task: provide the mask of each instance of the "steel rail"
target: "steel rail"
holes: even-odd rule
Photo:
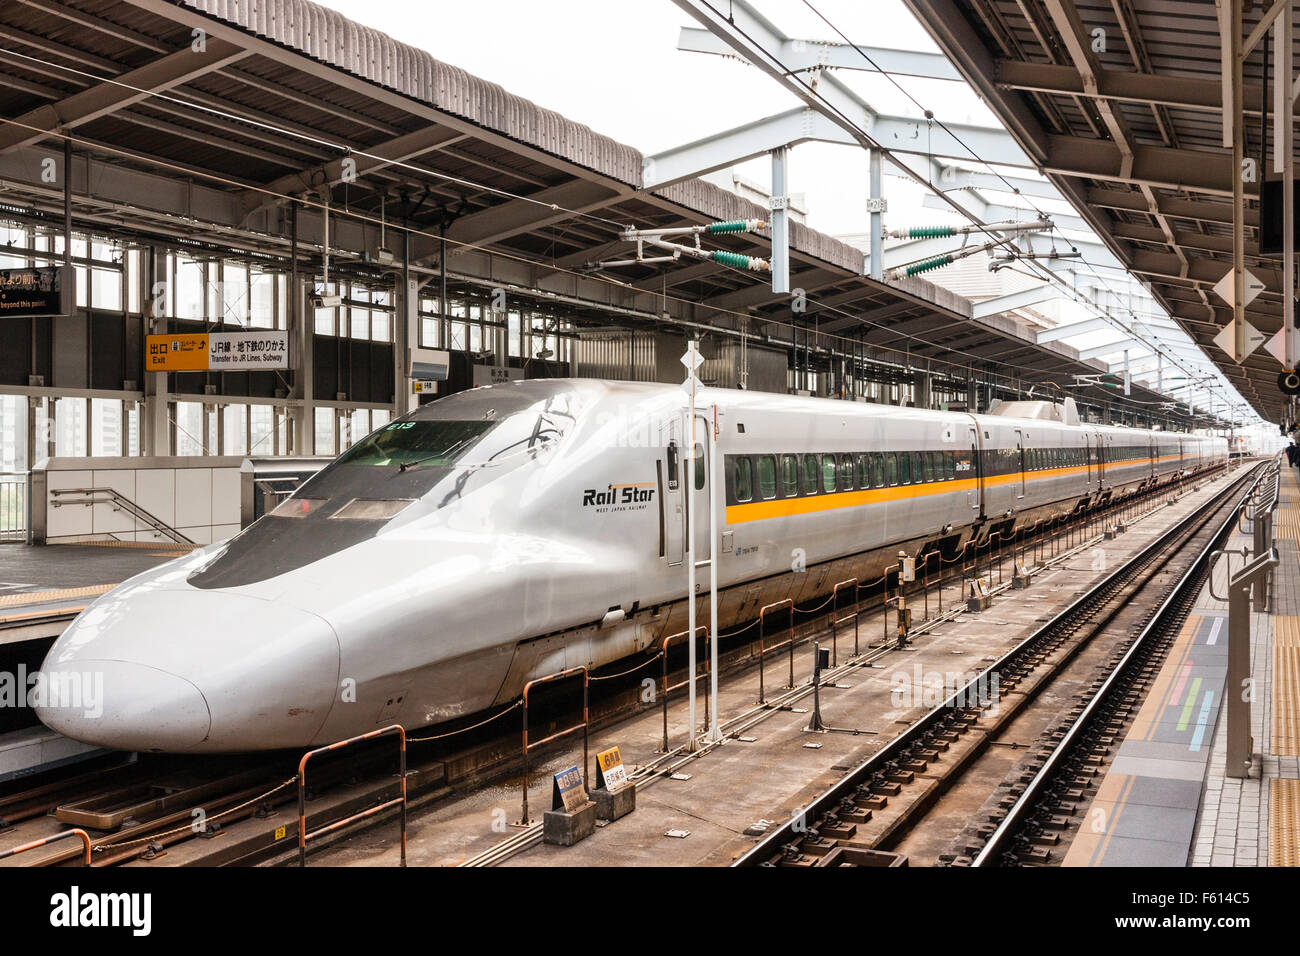
[[[1113,585],[1121,587],[1147,562],[1176,539],[1189,524],[1218,508],[1249,478],[1249,474],[1240,477],[1228,488],[1213,497],[1126,561],[1103,580],[1083,594],[969,681],[954,692],[816,798],[779,828],[773,831],[730,865],[734,867],[756,866],[777,854],[783,846],[798,839],[797,826],[834,808],[842,798],[894,759],[944,719],[960,710],[959,702],[971,699],[970,692],[993,674],[1001,671],[1041,640],[1049,636],[1080,614],[1087,615],[1102,591]]]
[[[1124,676],[1134,658],[1155,632],[1167,623],[1172,610],[1199,581],[1217,543],[1232,530],[1242,509],[1255,493],[1258,485],[1269,476],[1266,470],[1257,475],[1251,487],[1232,509],[1231,513],[1213,534],[1209,542],[1174,586],[1093,695],[1001,821],[972,863],[972,867],[997,865],[1040,797],[1041,791],[1054,776],[1056,768],[1066,757],[1078,737],[1119,680]]]

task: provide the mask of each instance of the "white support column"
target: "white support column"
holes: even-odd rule
[[[1282,174],[1283,188],[1283,321],[1285,352],[1284,367],[1289,370],[1295,369],[1300,358],[1300,349],[1295,321],[1296,280],[1294,202],[1294,98],[1292,94],[1294,79],[1292,40],[1294,33],[1294,10],[1292,0],[1288,0],[1274,26],[1274,172]]]
[[[789,196],[787,171],[788,147],[783,146],[771,151],[772,172],[770,209],[772,290],[774,294],[785,294],[790,292],[789,278],[790,268],[789,245]]]
[[[872,148],[869,155],[869,259],[870,277],[879,281],[883,279],[883,214],[885,205],[882,195],[882,161],[880,151]]]
[[[1231,110],[1233,195],[1233,289],[1234,359],[1239,362],[1245,358],[1246,350],[1245,319],[1245,221],[1245,199],[1242,167],[1245,157],[1243,104],[1242,13],[1244,0],[1228,0],[1228,17],[1229,63],[1224,65],[1229,69],[1230,100],[1223,103],[1223,108]]]

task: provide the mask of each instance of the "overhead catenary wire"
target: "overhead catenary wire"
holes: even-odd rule
[[[0,122],[27,129],[44,137],[60,138],[80,144],[94,151],[116,153],[135,162],[143,162],[180,173],[187,176],[204,178],[218,183],[262,194],[273,200],[295,203],[324,212],[327,204],[313,199],[307,194],[297,196],[273,190],[261,185],[241,182],[219,174],[193,168],[157,157],[144,156],[100,142],[90,141],[60,129],[52,130],[27,124],[15,119],[0,116]],[[542,265],[556,272],[582,278],[592,278],[622,287],[624,283],[600,275],[593,276],[525,256],[454,239],[402,224],[396,224],[350,208],[328,207],[333,214],[435,240],[442,239],[450,245],[487,252],[495,256],[535,266]],[[1020,372],[1015,366],[949,346],[931,342],[919,336],[894,329],[837,307],[820,304],[810,297],[809,302],[824,311],[893,333],[921,345],[968,357],[976,364],[968,366],[939,359],[926,359],[969,372],[986,369],[991,364]],[[625,223],[543,202],[483,184],[390,160],[321,139],[316,141],[353,154],[370,156],[390,166],[402,166],[417,175],[421,174],[456,182],[514,199],[519,199],[576,216],[580,216],[624,229],[628,228]],[[112,83],[148,96],[164,96],[153,91],[142,90],[120,81],[101,77],[25,54],[15,53],[14,55],[98,80]],[[664,293],[663,299],[745,320],[754,318],[748,314],[718,306]],[[225,113],[229,118],[308,140],[313,138],[267,123],[249,120],[233,113]],[[788,330],[793,336],[804,330],[792,322],[784,322],[774,317],[763,316],[764,324]],[[857,346],[859,339],[818,331],[819,336]],[[902,355],[904,363],[909,360],[909,353],[887,345],[871,345],[876,350]],[[207,112],[223,115],[221,111],[169,97],[163,97]],[[722,268],[737,271],[727,261],[721,261]],[[750,335],[742,329],[732,330],[743,337]],[[977,218],[966,215],[979,225],[983,225]],[[922,182],[937,193],[934,185]],[[995,239],[1006,241],[995,235]]]
[[[808,83],[798,76],[775,55],[736,24],[733,17],[725,17],[707,0],[698,0],[718,18],[725,21],[756,50],[764,55],[792,81],[799,84],[828,109],[832,111],[906,175],[936,195],[960,214],[978,226],[988,227],[981,219],[963,207],[927,179],[896,158],[891,151],[878,142]],[[940,121],[900,84],[896,78],[879,67],[874,60],[807,0],[802,0],[807,7],[879,72],[883,75],[926,115],[927,122],[936,123],[977,161],[983,165],[1042,218],[1050,218],[1028,197],[1010,183],[994,165],[982,157],[953,131]],[[1153,351],[1165,355],[1175,367],[1192,374],[1175,355],[1156,346]],[[1049,282],[1070,288],[1054,271],[1040,268],[1043,277]],[[1113,291],[1102,277],[1090,266],[1095,277],[1109,291]],[[1104,309],[1094,306],[1110,321],[1119,322]],[[1126,333],[1141,341],[1135,330],[1125,329]],[[1220,385],[1232,387],[1220,373]],[[1019,251],[1011,240],[1006,243]],[[993,232],[988,235],[998,238]],[[1224,395],[1225,401],[1232,402]]]

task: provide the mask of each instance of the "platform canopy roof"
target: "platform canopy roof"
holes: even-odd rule
[[[204,248],[284,255],[289,244],[289,198],[307,202],[298,218],[299,245],[320,250],[320,206],[330,203],[330,254],[343,263],[370,264],[385,221],[389,247],[401,250],[392,225],[399,219],[412,229],[410,255],[416,277],[427,281],[441,264],[439,236],[448,242],[446,270],[454,280],[550,297],[589,324],[749,327],[789,344],[790,298],[773,294],[764,277],[705,261],[624,269],[615,281],[581,272],[594,258],[631,251],[618,237],[623,226],[656,227],[765,216],[765,209],[695,177],[646,189],[640,152],[307,0],[9,0],[0,10],[0,158],[0,204],[60,221],[63,191],[42,177],[43,163],[61,153],[65,135],[72,141],[74,210],[78,223],[137,238],[155,236]],[[796,222],[791,235],[792,285],[806,290],[809,308],[799,316],[824,334],[863,340],[915,361],[928,358],[1031,383],[1110,371],[1110,365],[1057,341],[1038,341],[1034,330],[1010,316],[977,314],[970,302],[917,278],[883,283],[864,276],[860,250]],[[770,243],[765,234],[710,237],[715,247],[764,256]],[[1137,383],[1129,408],[1156,409],[1163,396]],[[1084,388],[1076,397],[1126,404],[1112,389]]]
[[[1218,4],[1207,0],[1045,0],[1030,4],[996,0],[904,0],[963,77],[976,89],[1034,165],[1104,243],[1104,250],[1140,281],[1156,303],[1207,353],[1260,415],[1277,422],[1286,404],[1276,385],[1281,364],[1263,347],[1238,364],[1212,342],[1231,317],[1231,309],[1212,289],[1232,269],[1232,151],[1224,144],[1224,74]],[[1265,143],[1272,138],[1263,117],[1273,98],[1265,71],[1269,41],[1261,22],[1274,3],[1247,4],[1242,31],[1262,38],[1244,60],[1245,155],[1256,160],[1261,180],[1267,170]],[[1260,256],[1258,182],[1246,184],[1246,267],[1262,281],[1265,289],[1246,309],[1246,321],[1270,337],[1282,327],[1281,257]]]

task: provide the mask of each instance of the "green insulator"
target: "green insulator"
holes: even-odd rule
[[[712,260],[719,263],[737,268],[746,269],[750,269],[752,264],[751,257],[745,255],[723,250],[714,250],[711,254]]]
[[[742,233],[747,231],[747,222],[743,220],[718,222],[707,225],[704,230],[706,234]]]
[[[950,237],[955,234],[953,227],[945,226],[933,226],[929,227],[919,227],[908,230],[908,238],[933,238]]]
[[[950,255],[943,255],[919,262],[906,267],[905,274],[911,276],[947,265],[952,261]]]

